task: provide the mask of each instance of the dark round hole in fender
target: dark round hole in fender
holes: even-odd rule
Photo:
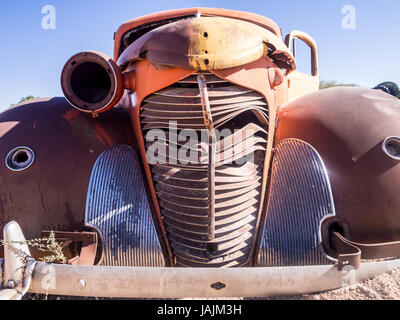
[[[22,147],[17,147],[11,150],[7,155],[5,161],[6,166],[11,170],[14,171],[21,171],[27,169],[34,161],[34,154],[33,150],[27,147],[21,146]]]
[[[395,160],[396,160],[400,161],[400,137],[396,137],[392,136],[393,137],[388,137],[384,140],[382,144],[382,148],[385,154],[391,158]]]
[[[25,152],[27,151],[22,151],[18,153],[13,157],[14,162],[20,164],[24,163],[24,162],[28,161],[29,157],[27,153]]]
[[[100,65],[94,62],[88,61],[89,62],[84,62],[77,66],[73,71],[71,75],[71,87],[73,91],[79,99],[86,102],[91,104],[100,102],[105,99],[108,95],[110,91],[111,87],[111,81],[109,73]]]

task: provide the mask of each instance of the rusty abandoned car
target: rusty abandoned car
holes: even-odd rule
[[[0,169],[0,226],[3,230],[1,298],[18,299],[26,292],[84,296],[127,297],[209,297],[260,296],[307,293],[333,289],[365,279],[400,266],[400,132],[400,100],[380,90],[344,87],[319,90],[317,45],[305,32],[293,31],[285,37],[276,23],[260,15],[224,9],[195,8],[167,11],[137,18],[121,25],[115,34],[114,59],[95,51],[81,52],[70,58],[62,69],[61,84],[65,96],[26,102],[10,108],[0,114],[0,153],[3,163]],[[28,241],[51,237],[61,245],[65,261],[42,262],[46,254]],[[310,48],[311,74],[304,74],[296,70],[294,42],[303,42]]]

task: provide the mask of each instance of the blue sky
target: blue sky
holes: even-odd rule
[[[195,0],[163,0],[140,1],[134,0],[90,0],[84,1],[66,0],[1,0],[0,5],[0,35],[1,39],[0,62],[0,111],[24,96],[30,95],[45,97],[62,95],[59,79],[62,68],[69,57],[78,52],[85,50],[98,50],[112,56],[113,44],[113,34],[120,24],[135,17],[164,10],[202,6],[233,9],[257,13],[272,18],[282,29],[284,35],[295,29],[307,32],[317,41],[319,53],[320,79],[325,80],[333,80],[346,83],[356,83],[362,86],[370,87],[387,80],[399,83],[400,61],[400,0],[281,0],[277,1],[265,0],[258,1],[248,0]],[[46,30],[42,28],[42,7],[50,4],[56,8],[56,30]],[[353,5],[356,11],[356,28],[347,30],[342,28],[342,8],[346,5]]]

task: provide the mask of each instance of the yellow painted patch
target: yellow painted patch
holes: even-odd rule
[[[253,24],[238,20],[218,17],[204,17],[202,18],[192,19],[190,24],[188,25],[189,37],[188,61],[189,65],[195,69],[206,70],[211,70],[222,69],[242,65],[256,60],[268,53],[268,49],[265,43],[265,36],[266,30]]]

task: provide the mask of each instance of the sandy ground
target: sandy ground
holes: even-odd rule
[[[349,287],[315,294],[294,296],[285,296],[257,298],[250,298],[248,299],[267,300],[400,300],[400,269],[395,269],[389,273],[383,274],[371,279]],[[54,300],[73,300],[80,299],[89,300],[98,299],[91,297],[72,297],[50,296],[32,294],[28,294],[22,299],[27,300],[41,300],[45,299]]]
[[[297,296],[271,297],[266,299],[295,300],[400,300],[400,269],[396,269],[391,272],[386,274],[383,274],[371,279],[346,288],[339,289],[316,294]]]

